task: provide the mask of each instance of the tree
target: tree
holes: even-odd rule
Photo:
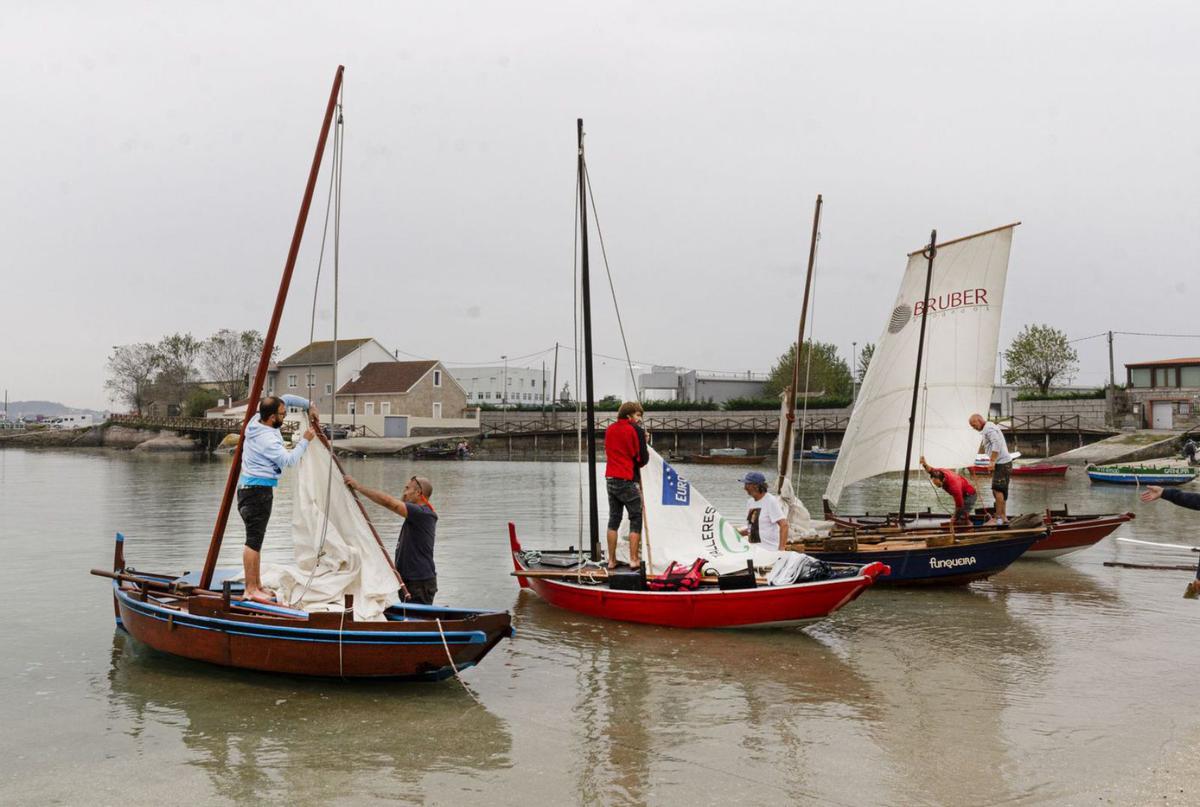
[[[140,416],[144,405],[148,403],[148,398],[155,375],[160,365],[160,357],[156,346],[148,343],[138,343],[129,345],[115,346],[107,362],[109,376],[105,383],[111,398],[127,405]]]
[[[817,342],[805,341],[800,357],[798,394],[818,393],[826,397],[850,398],[852,384],[851,373],[845,361],[838,356],[836,346],[830,343]],[[766,398],[777,398],[791,383],[796,350],[793,344],[779,359],[772,369],[763,393]],[[810,350],[812,355],[811,368],[809,364]]]
[[[263,336],[256,330],[242,331],[222,329],[202,343],[201,361],[204,372],[208,379],[220,386],[222,394],[231,402],[247,395],[249,377],[256,370],[263,344]]]
[[[1031,388],[1036,387],[1040,394],[1046,394],[1056,379],[1072,377],[1078,368],[1078,354],[1070,345],[1064,333],[1048,325],[1026,325],[1003,354],[1006,365],[1004,376],[1005,383]]]
[[[864,379],[875,350],[875,343],[866,343],[859,353],[858,362],[857,380],[860,384]]]
[[[159,371],[155,380],[156,390],[170,404],[182,405],[187,401],[197,377],[197,362],[201,351],[202,343],[189,334],[176,334],[161,339],[156,347],[159,357]]]
[[[216,406],[218,401],[219,392],[207,388],[197,387],[191,391],[186,402],[185,415],[189,417],[204,417],[207,410]]]

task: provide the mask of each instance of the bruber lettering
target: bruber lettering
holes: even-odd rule
[[[975,565],[977,562],[974,556],[964,556],[964,557],[941,559],[930,557],[930,567],[934,569],[944,569]]]
[[[987,294],[987,289],[981,288],[974,288],[942,294],[924,301],[915,302],[913,314],[917,318],[927,311],[931,313],[953,310],[959,308],[988,305]]]

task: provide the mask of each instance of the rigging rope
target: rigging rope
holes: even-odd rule
[[[609,265],[603,236],[589,175],[585,160],[584,165],[584,177],[587,184],[586,190],[590,201],[598,237],[600,242],[604,264],[616,315],[619,330],[635,398],[640,404],[641,398],[630,355],[621,315],[615,291],[615,287]]]
[[[334,279],[332,384],[335,391],[337,382],[337,349],[339,297],[341,188],[344,140],[343,136],[344,124],[342,99],[340,97],[337,109],[336,125],[334,129],[329,190],[314,288],[310,324],[310,347],[315,339],[315,323],[321,275],[329,227],[331,209],[333,221],[333,263]],[[330,445],[330,459],[327,475],[321,534],[315,560],[304,585],[298,594],[289,600],[289,605],[293,607],[301,603],[307,594],[324,555],[330,517],[329,511],[332,497],[334,462]],[[306,379],[310,404],[313,392],[312,351],[308,353],[310,360]],[[341,663],[341,635],[339,631],[339,670]],[[331,403],[330,424],[333,420],[335,407]]]

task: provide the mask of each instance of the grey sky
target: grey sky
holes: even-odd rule
[[[453,362],[481,363],[534,352],[571,338],[571,262],[575,117],[586,120],[590,171],[634,359],[713,369],[767,369],[794,337],[813,198],[827,197],[813,334],[842,348],[878,337],[909,252],[936,227],[945,239],[1021,219],[1014,243],[1001,344],[1028,322],[1050,322],[1077,338],[1108,330],[1198,334],[1195,265],[1200,239],[1198,10],[1186,3],[613,3],[65,4],[5,2],[0,21],[1,96],[6,115],[0,382],[13,397],[103,407],[104,361],[112,346],[185,330],[202,337],[222,327],[265,328],[334,67],[347,64],[341,334],[374,336],[389,347]],[[316,206],[278,343],[286,353],[306,340],[320,208]],[[1200,354],[1200,340],[1118,337],[1117,362]],[[604,286],[597,286],[596,350],[616,356],[621,348]],[[1081,382],[1102,383],[1108,371],[1104,339],[1080,343]],[[618,365],[603,366],[600,392],[622,390]]]

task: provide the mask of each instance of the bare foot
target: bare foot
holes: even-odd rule
[[[265,589],[256,589],[245,593],[243,598],[256,602],[267,604],[275,604],[275,594]]]
[[[1200,599],[1200,579],[1198,579],[1190,582],[1187,587],[1183,596],[1188,599]]]

